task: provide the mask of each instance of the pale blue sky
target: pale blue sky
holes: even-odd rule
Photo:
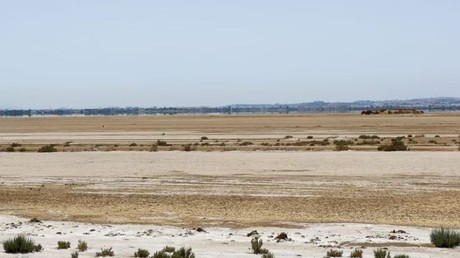
[[[456,0],[393,0],[331,1],[283,0],[173,1],[101,0],[47,1],[0,0],[0,107],[39,108],[129,106],[164,106],[219,105],[241,103],[293,103],[317,100],[336,101],[399,99],[444,96],[460,97],[460,1]]]

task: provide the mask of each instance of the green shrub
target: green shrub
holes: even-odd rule
[[[258,237],[256,237],[251,240],[251,247],[254,254],[263,254],[268,253],[268,250],[263,248],[262,249],[263,241]]]
[[[76,251],[71,254],[71,258],[78,258],[79,257],[79,253]]]
[[[59,241],[57,242],[58,246],[58,249],[66,249],[70,248],[71,244],[70,242],[63,241]]]
[[[410,258],[410,256],[406,255],[396,255],[392,258]]]
[[[87,242],[85,241],[79,240],[78,243],[77,247],[80,252],[84,252],[88,249]]]
[[[326,257],[342,257],[343,251],[333,249],[329,249],[331,250],[327,251]]]
[[[374,257],[377,258],[391,258],[390,253],[390,252],[384,249],[378,249],[373,251],[374,253]]]
[[[362,258],[363,254],[363,251],[360,249],[356,249],[352,251],[350,255],[350,257],[355,258]]]
[[[453,248],[460,245],[460,233],[450,229],[446,229],[443,228],[439,229],[433,229],[430,235],[431,243],[437,247],[444,248]]]
[[[57,149],[53,147],[55,146],[51,145],[45,145],[38,149],[38,152],[57,152]]]
[[[101,252],[96,252],[96,257],[114,256],[114,250],[113,252],[112,248],[106,249],[102,249],[101,247]]]
[[[378,150],[381,151],[407,151],[408,149],[403,140],[398,137],[393,139],[390,145],[383,145],[378,147]]]
[[[275,256],[270,252],[268,252],[264,254],[263,253],[262,258],[275,258]]]
[[[18,235],[12,239],[9,239],[3,242],[3,247],[6,253],[27,253],[38,252],[42,250],[42,249],[41,245],[35,245],[34,241],[22,235]]]
[[[169,146],[166,141],[158,140],[157,141],[157,145],[160,146]]]
[[[138,251],[134,253],[134,257],[144,258],[148,258],[148,257],[150,254],[148,250],[144,249],[138,249]]]
[[[159,251],[155,252],[151,258],[171,258],[171,256],[164,251],[162,250],[163,251]]]
[[[178,250],[177,250],[172,254],[171,258],[195,258],[195,254],[193,253],[191,248],[185,248],[183,247]]]
[[[176,251],[175,248],[176,247],[169,246],[165,246],[162,250],[163,252],[167,252],[172,253]]]

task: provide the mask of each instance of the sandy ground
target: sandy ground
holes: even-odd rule
[[[341,222],[460,227],[460,170],[460,152],[354,152],[343,152],[131,152],[90,152],[42,154],[38,153],[0,153],[0,210],[4,213],[46,219],[91,222],[132,223],[195,226],[227,226],[231,227],[283,225],[290,222]]]
[[[80,257],[94,257],[96,252],[103,248],[113,248],[116,257],[133,257],[134,252],[139,248],[147,249],[152,253],[162,249],[165,245],[180,247],[192,247],[196,257],[206,258],[225,257],[261,257],[251,253],[249,232],[256,230],[264,242],[264,247],[268,249],[277,257],[284,257],[288,258],[299,257],[322,258],[330,248],[343,250],[344,256],[348,256],[354,248],[363,248],[364,257],[373,257],[373,250],[379,248],[388,248],[392,255],[405,254],[418,258],[440,257],[447,258],[459,257],[460,249],[442,249],[433,247],[430,243],[429,238],[430,228],[383,225],[355,224],[297,224],[295,228],[255,227],[236,229],[221,227],[213,227],[205,228],[205,232],[198,232],[192,228],[146,225],[129,225],[87,224],[67,222],[44,221],[40,223],[31,223],[26,219],[2,215],[0,219],[0,242],[19,234],[25,234],[44,247],[43,252],[24,255],[19,257],[70,257],[71,253],[75,251],[78,240],[86,241],[89,247],[88,251],[80,253]],[[57,241],[71,241],[71,248],[66,250],[57,250]],[[278,242],[274,239],[281,232],[286,232],[290,240]],[[7,254],[0,252],[0,257],[18,257],[13,254]],[[401,230],[406,233],[390,233]]]

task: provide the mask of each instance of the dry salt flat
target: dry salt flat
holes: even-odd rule
[[[401,254],[406,254],[413,258],[460,258],[460,248],[450,249],[443,249],[432,247],[429,242],[429,234],[432,228],[363,224],[293,224],[290,228],[256,227],[236,229],[215,227],[205,228],[203,232],[199,232],[195,229],[168,226],[127,224],[119,225],[82,223],[51,221],[32,222],[28,219],[7,215],[0,215],[0,242],[20,234],[26,235],[45,248],[42,252],[22,255],[12,254],[6,254],[2,249],[0,257],[46,257],[53,258],[70,257],[72,252],[76,250],[78,240],[86,241],[89,247],[86,252],[80,253],[80,257],[95,257],[96,252],[103,248],[112,247],[115,252],[115,257],[134,257],[134,252],[139,248],[147,249],[152,254],[167,245],[178,247],[192,247],[197,258],[253,257],[261,257],[251,253],[249,233],[255,230],[264,242],[264,247],[268,249],[277,257],[289,258],[298,257],[320,258],[325,256],[327,250],[331,248],[339,248],[344,251],[344,257],[348,256],[355,247],[364,247],[364,257],[373,257],[373,250],[379,247],[387,247],[392,255]],[[57,250],[57,241],[71,241],[71,248],[66,250]],[[282,232],[287,233],[288,241],[278,241],[274,238]]]

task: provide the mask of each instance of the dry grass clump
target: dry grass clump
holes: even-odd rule
[[[254,254],[265,254],[269,252],[267,249],[262,248],[263,242],[259,237],[256,237],[251,240],[251,247]]]
[[[453,248],[460,245],[460,233],[455,231],[451,229],[445,229],[443,228],[439,229],[433,229],[430,235],[431,243],[437,247],[444,248]]]
[[[28,238],[27,238],[23,235],[19,235],[11,239],[9,239],[3,242],[3,247],[6,253],[26,253],[39,252],[43,249],[41,245],[40,244],[36,245],[34,241],[32,239]]]
[[[350,255],[350,257],[355,258],[362,258],[363,254],[363,251],[360,249],[356,249],[352,251]]]
[[[138,249],[138,251],[134,253],[134,257],[144,258],[148,258],[150,254],[148,250],[144,249]]]
[[[103,257],[110,256],[114,256],[114,250],[113,252],[112,248],[104,249],[101,248],[101,252],[96,252],[96,257]]]
[[[390,252],[384,249],[377,249],[373,251],[374,253],[374,258],[391,258]]]
[[[79,240],[78,242],[77,249],[81,252],[85,252],[88,248],[87,242],[85,241]]]
[[[59,241],[57,242],[58,248],[59,249],[66,249],[70,248],[71,244],[70,242],[63,241]]]
[[[57,149],[52,145],[44,145],[46,146],[41,146],[43,147],[39,148],[37,152],[57,152]]]
[[[327,250],[326,257],[342,257],[343,251],[338,250],[334,249],[330,249],[328,252]]]

